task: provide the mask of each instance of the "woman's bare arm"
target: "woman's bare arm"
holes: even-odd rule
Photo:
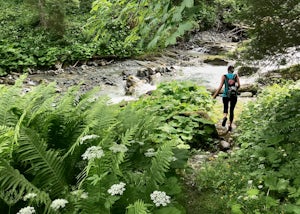
[[[213,97],[215,99],[217,95],[218,95],[222,88],[225,80],[225,76],[223,75],[221,79],[221,82],[218,88],[214,94]]]
[[[241,85],[240,82],[239,76],[237,75],[236,74],[237,84],[237,88],[239,89]]]

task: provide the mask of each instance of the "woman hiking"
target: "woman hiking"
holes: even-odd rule
[[[222,123],[222,126],[225,127],[227,120],[228,111],[229,103],[230,103],[229,125],[228,130],[228,131],[232,132],[232,125],[234,117],[234,109],[236,105],[238,92],[237,91],[240,86],[240,82],[239,78],[237,74],[234,74],[234,66],[230,65],[227,70],[228,70],[228,74],[222,75],[221,82],[218,88],[214,94],[213,96],[214,100],[219,93],[224,85],[225,85],[222,96],[223,104],[223,111],[224,115]]]

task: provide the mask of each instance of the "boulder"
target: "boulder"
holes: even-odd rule
[[[258,89],[258,85],[256,84],[242,84],[238,91],[241,93],[244,92],[250,92],[254,95],[257,94]]]
[[[205,63],[213,65],[227,66],[228,65],[228,61],[225,60],[221,58],[217,57],[213,58],[208,58],[203,61]]]
[[[220,140],[219,146],[222,151],[226,151],[226,150],[230,149],[230,143],[226,142],[228,141],[223,140],[221,142]]]
[[[242,97],[253,97],[253,93],[251,92],[242,92],[242,94],[241,92],[239,96]]]
[[[156,89],[156,86],[149,84],[146,80],[140,79],[138,77],[131,75],[126,79],[126,85],[125,89],[126,95],[131,95],[139,97],[140,96],[147,93],[148,92]]]
[[[239,76],[249,76],[256,73],[257,72],[259,68],[257,67],[242,66],[238,68],[238,72]]]

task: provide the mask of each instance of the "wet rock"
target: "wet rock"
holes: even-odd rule
[[[209,160],[209,156],[211,155],[207,154],[197,154],[192,156],[191,156],[188,161],[188,165],[195,170],[197,170],[201,169],[202,165],[207,161]]]
[[[250,92],[255,95],[258,92],[259,88],[257,84],[242,84],[238,91],[242,93],[243,92]]]
[[[122,71],[123,79],[124,80],[126,80],[128,76],[132,75],[136,75],[136,71],[130,70],[124,70]]]
[[[228,65],[228,61],[225,60],[221,58],[217,57],[215,58],[209,58],[204,60],[203,62],[208,64],[215,65],[221,65],[225,66]]]
[[[147,93],[148,92],[156,89],[156,86],[152,85],[148,83],[144,80],[137,77],[131,75],[131,76],[128,77],[126,81],[126,85],[125,89],[126,95],[131,95],[139,97],[140,96]]]
[[[153,75],[151,75],[149,79],[150,79],[150,83],[153,84],[158,84],[161,80],[161,75],[162,77],[161,73],[157,73]]]
[[[137,77],[145,78],[149,79],[149,76],[154,75],[156,73],[155,69],[148,67],[149,68],[144,68],[140,70],[137,71]]]
[[[238,72],[239,76],[249,76],[256,73],[259,69],[258,67],[256,67],[242,66],[238,68]]]
[[[253,97],[253,96],[252,92],[242,92],[242,94],[241,92],[239,96],[242,97]]]
[[[226,142],[228,141],[223,140],[221,141],[220,142],[219,146],[222,151],[226,151],[226,150],[230,149],[230,143]]]

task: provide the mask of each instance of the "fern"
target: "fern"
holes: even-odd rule
[[[13,192],[17,192],[20,197],[27,193],[35,193],[37,194],[37,198],[35,200],[42,203],[47,204],[51,201],[48,194],[46,192],[42,191],[37,187],[35,186],[29,181],[17,170],[12,167],[8,161],[4,160],[0,160],[0,185],[1,189],[7,191],[9,190]]]
[[[122,176],[122,170],[120,170],[120,165],[124,160],[125,156],[125,152],[119,152],[112,156],[112,168],[115,174],[118,175]],[[133,127],[132,128],[127,130],[121,138],[121,142],[120,145],[125,145],[123,146],[129,147],[131,144],[131,142],[134,138],[135,134],[138,129],[138,127],[137,125]]]
[[[9,127],[0,125],[0,154],[2,158],[6,157],[9,153],[12,153],[11,148],[12,150],[11,143],[13,141],[14,133],[14,129]]]
[[[149,173],[150,174],[151,182],[152,183],[154,183],[154,185],[161,184],[164,182],[165,178],[165,173],[169,170],[171,159],[173,155],[172,149],[174,148],[174,143],[171,141],[163,143],[156,153],[155,157],[152,160],[152,161]]]
[[[18,115],[16,115],[20,109],[18,108],[18,104],[19,104],[21,99],[20,94],[22,94],[21,88],[16,86],[11,86],[13,87],[1,87],[0,90],[0,97],[1,95],[0,104],[0,124],[3,125],[9,126],[13,126],[17,123],[18,119]]]
[[[59,196],[64,189],[66,185],[65,178],[66,174],[63,162],[61,158],[56,151],[46,150],[47,146],[39,136],[39,134],[30,129],[25,129],[25,127],[21,133],[20,140],[20,144],[16,151],[18,155],[18,159],[24,163],[29,163],[30,167],[26,172],[35,176],[34,182],[41,188],[50,191],[51,189],[51,195],[55,196]]]
[[[147,205],[142,201],[141,200],[137,200],[134,204],[132,204],[127,207],[126,214],[148,214],[150,213],[148,209],[147,210]]]

